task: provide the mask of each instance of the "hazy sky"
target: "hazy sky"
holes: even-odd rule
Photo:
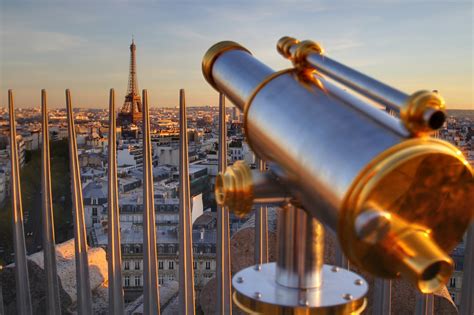
[[[0,0],[0,106],[6,106],[6,94],[8,87],[15,90],[16,106],[39,106],[41,88],[48,89],[50,107],[64,106],[64,88],[72,89],[74,106],[93,107],[107,106],[108,88],[116,88],[118,107],[122,104],[127,85],[129,65],[129,45],[133,33],[137,47],[138,84],[140,89],[148,88],[152,106],[177,106],[179,88],[186,88],[187,105],[216,105],[218,95],[203,79],[201,71],[202,56],[211,45],[222,40],[235,40],[251,50],[255,56],[275,69],[287,67],[288,63],[275,51],[275,45],[280,36],[289,35],[301,39],[310,39],[320,42],[331,57],[409,93],[422,89],[438,89],[445,98],[449,108],[474,108],[473,89],[473,1],[305,1],[180,1],[28,1]]]

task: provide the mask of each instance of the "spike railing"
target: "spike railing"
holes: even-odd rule
[[[148,97],[147,90],[143,90],[143,144],[144,164],[143,175],[144,179],[143,184],[143,200],[144,204],[143,211],[143,223],[144,227],[143,231],[144,253],[144,305],[143,309],[145,314],[160,314],[160,308],[158,284],[157,256],[156,243],[156,233],[154,201],[153,178],[152,152],[151,149],[150,124]]]
[[[229,219],[229,211],[224,207],[217,206],[217,241],[216,260],[217,266],[216,271],[217,291],[216,314],[232,314],[231,281],[230,256],[230,242]],[[218,170],[220,172],[224,172],[227,165],[227,131],[226,120],[225,97],[222,93],[219,96],[219,140],[218,145],[219,149]]]
[[[87,250],[88,249],[84,213],[83,196],[77,148],[77,142],[70,89],[66,89],[66,100],[69,146],[70,173],[71,179],[72,209],[73,214],[74,228],[76,273],[78,314],[92,314],[92,299],[91,294],[88,258]]]
[[[114,89],[111,89],[109,99],[109,124],[108,147],[108,272],[109,286],[108,290],[109,296],[109,314],[122,314],[124,311],[124,303],[122,281],[121,237],[120,231],[118,185],[117,170],[116,145],[116,123],[115,94]]]
[[[11,201],[13,224],[13,235],[15,258],[15,276],[17,292],[17,310],[20,315],[32,314],[32,306],[29,285],[28,268],[27,263],[25,242],[23,222],[23,213],[21,195],[20,171],[16,135],[16,129],[13,90],[8,90],[8,96],[10,131],[10,145],[11,179]]]
[[[49,136],[48,120],[47,97],[46,91],[43,89],[41,92],[42,129],[42,157],[41,161],[42,167],[41,179],[43,228],[43,243],[44,265],[45,268],[47,293],[46,301],[48,313],[52,315],[57,315],[61,314],[60,298],[59,291],[59,283],[57,273],[56,258],[54,226],[52,196],[51,171],[50,159]]]
[[[91,314],[92,310],[82,194],[73,111],[70,91],[66,90],[66,101],[68,124],[71,182],[71,188],[73,200],[77,295],[78,314]],[[180,123],[181,127],[180,158],[180,257],[180,314],[194,314],[194,284],[192,262],[191,211],[189,182],[186,115],[184,90],[180,90]],[[20,177],[15,126],[13,92],[9,90],[8,97],[10,120],[10,145],[13,224],[14,228],[15,270],[17,309],[19,314],[33,314],[29,287],[25,241],[24,236],[20,184]],[[150,250],[144,250],[145,273],[149,286],[144,283],[144,311],[148,314],[159,314],[160,310],[156,263],[156,237],[154,223],[153,181],[151,160],[150,123],[148,109],[148,96],[145,89],[143,93],[144,112],[143,137],[144,155],[144,200],[145,204],[144,219],[149,227],[144,234],[145,241]],[[114,93],[111,89],[109,108],[110,127],[109,132],[109,246],[109,312],[117,314],[123,313],[123,296],[121,280],[120,231],[117,199],[118,195],[115,152],[116,148]],[[44,224],[43,233],[47,295],[47,313],[52,314],[61,314],[58,292],[54,243],[54,227],[51,191],[49,140],[46,90],[41,94],[42,106],[43,145],[42,150],[42,213]],[[231,313],[230,287],[226,275],[230,275],[229,230],[227,209],[220,208],[218,221],[219,235],[217,247],[218,278],[217,313]],[[474,277],[474,225],[471,225],[466,238],[464,270],[460,314],[465,315],[472,314],[474,310],[474,293],[473,289]],[[258,208],[256,214],[256,250],[255,261],[256,265],[268,262],[268,248],[265,240],[269,240],[266,213]],[[376,279],[374,290],[374,314],[391,314],[391,280]],[[224,170],[226,159],[226,135],[224,95],[220,94],[219,138],[220,156],[219,171]],[[420,314],[433,314],[433,295],[418,295],[415,313]],[[261,172],[266,168],[261,160],[258,165]],[[4,304],[0,304],[0,312]],[[0,289],[0,303],[2,298]]]
[[[194,277],[193,262],[192,239],[191,204],[190,197],[190,190],[188,162],[188,147],[187,124],[187,119],[185,99],[185,91],[181,88],[179,96],[180,137],[179,184],[179,310],[180,314],[195,314]]]

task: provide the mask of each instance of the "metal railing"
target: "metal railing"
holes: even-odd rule
[[[188,151],[185,97],[184,90],[180,90],[180,159],[179,168],[180,174],[179,277],[179,302],[180,314],[193,314],[195,310],[195,295],[194,290],[191,211],[188,164]],[[113,88],[110,92],[109,112],[108,201],[108,247],[109,313],[120,314],[124,312],[120,239],[120,227],[118,201],[116,147],[115,97]],[[71,189],[73,200],[75,255],[76,265],[77,303],[79,314],[92,314],[91,290],[89,280],[89,268],[87,254],[88,246],[86,241],[83,200],[71,95],[70,91],[66,89],[66,97],[71,179]],[[143,90],[143,104],[144,200],[144,291],[144,314],[160,314],[155,225],[155,215],[153,197],[153,186],[148,95],[146,90]],[[8,90],[8,100],[10,119],[10,143],[13,226],[15,261],[16,297],[18,314],[33,314],[29,285],[21,200],[20,175],[17,147],[13,92]],[[56,266],[53,213],[52,209],[48,119],[46,91],[41,92],[42,110],[42,182],[43,248],[45,265],[47,313],[52,314],[61,314]],[[230,270],[230,248],[229,213],[227,209],[218,208],[217,281],[216,314],[231,314],[232,308]],[[465,315],[474,314],[474,225],[470,226],[466,239],[462,296],[460,314]],[[259,206],[256,212],[255,237],[255,265],[268,262],[268,243],[267,210],[265,206]],[[391,310],[391,280],[375,279],[373,314],[389,314]],[[219,94],[219,171],[223,172],[227,164],[226,143],[225,101],[224,94]],[[433,314],[433,295],[420,295],[417,299],[416,314]],[[260,171],[265,171],[265,162],[259,159],[258,164]],[[0,313],[3,313],[3,302],[0,285]],[[339,264],[345,264],[347,260],[339,257]]]

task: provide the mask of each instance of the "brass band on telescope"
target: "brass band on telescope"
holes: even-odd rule
[[[412,271],[406,271],[409,278],[418,277],[417,286],[424,293],[434,292],[447,282],[451,273],[452,261],[446,253],[451,251],[461,239],[473,216],[474,193],[473,170],[457,148],[446,142],[429,138],[413,138],[390,148],[374,159],[353,182],[352,187],[347,193],[341,212],[338,229],[340,243],[351,262],[380,277],[393,278],[398,276],[397,271],[404,262],[393,258],[387,251],[387,247],[379,247],[368,244],[359,238],[354,228],[358,216],[374,204],[380,209],[390,209],[395,215],[411,225],[406,227],[407,231],[425,230],[427,234],[425,239],[414,241],[419,246],[414,257],[406,257],[406,259],[418,259]],[[434,252],[439,252],[438,245],[445,253],[439,257],[440,269],[436,279],[428,283],[422,279],[422,264],[429,263],[423,261],[424,248],[432,248]],[[422,199],[423,194],[433,198],[429,191],[439,191],[446,200],[442,206],[444,211],[436,211],[436,201]],[[449,208],[457,207],[458,213],[454,217]],[[373,257],[391,257],[383,262]],[[400,243],[394,243],[393,248],[404,245]],[[443,169],[445,174],[436,170]],[[410,265],[413,261],[405,261]],[[389,181],[393,185],[386,185]],[[384,250],[384,255],[379,254]]]
[[[217,90],[215,83],[212,76],[212,68],[215,61],[221,54],[227,51],[232,50],[240,50],[245,51],[251,54],[246,48],[235,42],[231,41],[221,41],[211,47],[205,54],[203,58],[202,65],[202,71],[204,76],[208,83],[212,86]]]

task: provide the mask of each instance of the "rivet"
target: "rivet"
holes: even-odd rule
[[[361,279],[357,279],[356,281],[355,279],[355,283],[354,281],[355,285],[359,285],[359,286],[363,284],[363,281]]]
[[[243,283],[244,281],[243,277],[238,277],[237,279],[237,283]]]
[[[333,272],[338,272],[339,271],[339,267],[335,266],[333,266],[331,270]]]
[[[260,299],[262,296],[263,295],[259,292],[255,292],[254,296],[255,296],[256,299]]]
[[[308,306],[309,304],[308,300],[304,299],[301,299],[299,302],[300,305],[304,306]]]
[[[344,294],[343,297],[345,300],[352,300],[353,299],[352,295],[347,293],[348,294]]]

